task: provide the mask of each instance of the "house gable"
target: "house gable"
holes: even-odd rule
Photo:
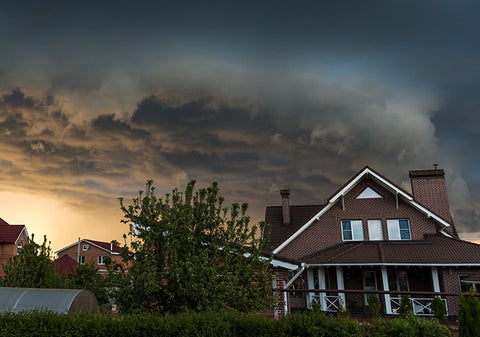
[[[274,254],[280,253],[297,258],[319,249],[323,249],[343,241],[341,227],[341,220],[362,220],[364,237],[368,241],[368,232],[367,223],[369,219],[381,219],[383,226],[383,238],[388,239],[386,224],[387,219],[411,219],[411,239],[420,239],[424,233],[437,233],[450,226],[450,224],[413,200],[413,197],[368,167],[365,167],[328,200],[328,204],[324,207],[289,237],[276,247]],[[360,195],[369,187],[384,198],[355,198]]]

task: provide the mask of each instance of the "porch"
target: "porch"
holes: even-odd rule
[[[290,305],[291,311],[300,311],[317,305],[325,312],[336,312],[340,310],[348,310],[351,315],[360,315],[364,316],[369,312],[368,301],[369,296],[377,296],[381,304],[382,312],[387,315],[397,315],[400,307],[402,295],[407,295],[415,315],[426,316],[433,316],[431,301],[441,293],[439,274],[436,266],[410,266],[406,267],[396,266],[333,266],[329,267],[319,266],[310,266],[300,275],[294,275],[291,280],[295,290],[290,294],[291,300]],[[442,298],[448,311],[448,303],[446,298]],[[304,292],[299,290],[308,289]]]

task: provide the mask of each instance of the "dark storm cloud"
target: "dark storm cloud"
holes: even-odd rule
[[[475,160],[478,144],[478,99],[480,46],[476,35],[480,28],[480,3],[473,1],[364,1],[237,2],[115,2],[73,2],[57,1],[11,2],[1,7],[0,27],[5,33],[0,38],[0,148],[4,162],[2,173],[23,176],[15,186],[3,178],[2,189],[34,187],[69,199],[74,205],[94,194],[94,202],[138,189],[146,179],[155,179],[163,192],[194,177],[202,185],[218,179],[228,197],[246,199],[260,218],[265,204],[279,204],[279,188],[291,187],[293,203],[312,203],[327,197],[366,164],[408,189],[407,170],[430,167],[435,161],[446,169],[453,209],[458,216],[457,227],[465,231],[478,231],[479,196],[476,190],[480,178]]]

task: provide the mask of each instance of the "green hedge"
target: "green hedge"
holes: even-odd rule
[[[57,314],[46,312],[21,313],[17,314],[5,313],[0,315],[0,336],[63,336],[67,337],[72,336],[114,336],[118,337],[127,336],[190,336],[194,337],[219,336],[245,337],[250,336],[266,337],[275,336],[283,337],[296,336],[350,337],[361,336],[382,336],[389,337],[394,336],[407,337],[411,336],[438,337],[451,336],[449,329],[434,320],[428,320],[412,317],[405,319],[384,320],[378,319],[369,324],[360,324],[354,319],[328,316],[320,312],[290,315],[280,320],[276,321],[251,314],[244,314],[232,311],[223,312],[187,313],[173,316],[162,316],[151,314],[111,316],[107,315],[87,313]]]

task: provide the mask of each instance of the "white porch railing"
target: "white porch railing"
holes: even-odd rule
[[[333,312],[338,312],[342,307],[343,309],[343,301],[341,297],[342,296],[335,295],[331,296],[325,295],[313,294],[308,297],[308,305],[310,309],[311,309],[313,305],[318,305],[321,309],[322,311]],[[322,303],[322,299],[324,300],[323,305]]]
[[[411,306],[412,304],[412,309],[414,314],[420,316],[433,316],[434,314],[431,305],[434,298],[410,298]],[[391,297],[390,299],[392,311],[392,314],[398,314],[398,310],[401,304],[401,297]],[[448,309],[446,299],[441,299],[444,303],[448,316]]]

